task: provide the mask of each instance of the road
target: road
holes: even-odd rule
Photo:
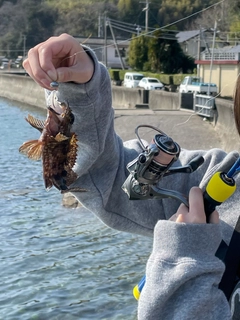
[[[166,133],[169,136],[183,148],[188,149],[203,149],[207,150],[213,148],[221,148],[222,144],[213,126],[209,121],[189,110],[169,111],[154,111],[147,109],[130,110],[128,109],[117,109],[115,112],[115,129],[118,134],[124,141],[127,140],[136,138],[135,133],[135,128],[139,125],[145,124],[154,126]],[[157,132],[147,128],[148,129],[140,129],[140,137],[150,142]]]

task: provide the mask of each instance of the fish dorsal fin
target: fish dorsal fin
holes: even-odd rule
[[[67,162],[66,164],[70,167],[68,168],[72,169],[76,162],[77,156],[78,143],[77,145],[78,140],[77,137],[75,133],[73,133],[71,138],[70,141],[69,146],[69,150],[67,156]]]
[[[63,134],[59,132],[55,137],[55,139],[57,142],[61,142],[67,140],[69,140],[69,137],[68,137]]]
[[[26,118],[25,118],[28,123],[33,127],[40,131],[41,133],[43,130],[45,121],[41,120],[38,119],[29,114],[28,113],[28,117]]]

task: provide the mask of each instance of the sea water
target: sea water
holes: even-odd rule
[[[38,138],[40,133],[29,125],[24,119],[28,113],[41,119],[45,119],[47,113],[43,110],[0,98],[0,105],[0,320],[26,320],[30,319],[47,320],[99,319],[112,320],[132,320],[137,319],[137,302],[132,295],[132,289],[144,275],[146,262],[151,250],[152,240],[147,238],[116,231],[107,227],[90,212],[83,208],[71,209],[62,206],[62,197],[58,190],[53,188],[47,192],[44,187],[42,175],[42,165],[40,161],[32,161],[18,151],[21,144],[25,141]]]

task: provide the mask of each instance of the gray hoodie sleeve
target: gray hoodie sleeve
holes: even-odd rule
[[[224,320],[231,319],[231,314],[228,302],[223,292],[217,288],[224,271],[224,265],[219,259],[215,257],[215,253],[221,241],[221,234],[219,225],[215,224],[193,224],[177,223],[170,221],[159,221],[155,228],[153,250],[148,260],[146,274],[146,282],[141,294],[139,301],[138,316],[139,320],[159,319],[164,320],[202,320],[209,319]]]

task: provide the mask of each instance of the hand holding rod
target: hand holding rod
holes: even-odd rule
[[[211,214],[215,209],[215,208],[225,201],[231,196],[232,196],[236,189],[236,185],[235,181],[233,177],[240,171],[240,157],[238,159],[227,173],[222,172],[218,172],[213,175],[208,183],[205,191],[203,195],[204,201],[204,205],[207,221],[209,223],[209,218]]]
[[[215,207],[218,206],[225,201],[231,196],[233,195],[236,189],[236,184],[233,176],[240,172],[240,157],[227,173],[222,172],[218,172],[213,175],[209,181],[206,188],[205,192],[203,193],[204,205],[206,216],[206,221],[208,224],[211,213],[217,208]],[[142,290],[145,284],[146,276],[144,275],[138,284],[133,288],[133,294],[136,300],[138,300],[140,296]]]

